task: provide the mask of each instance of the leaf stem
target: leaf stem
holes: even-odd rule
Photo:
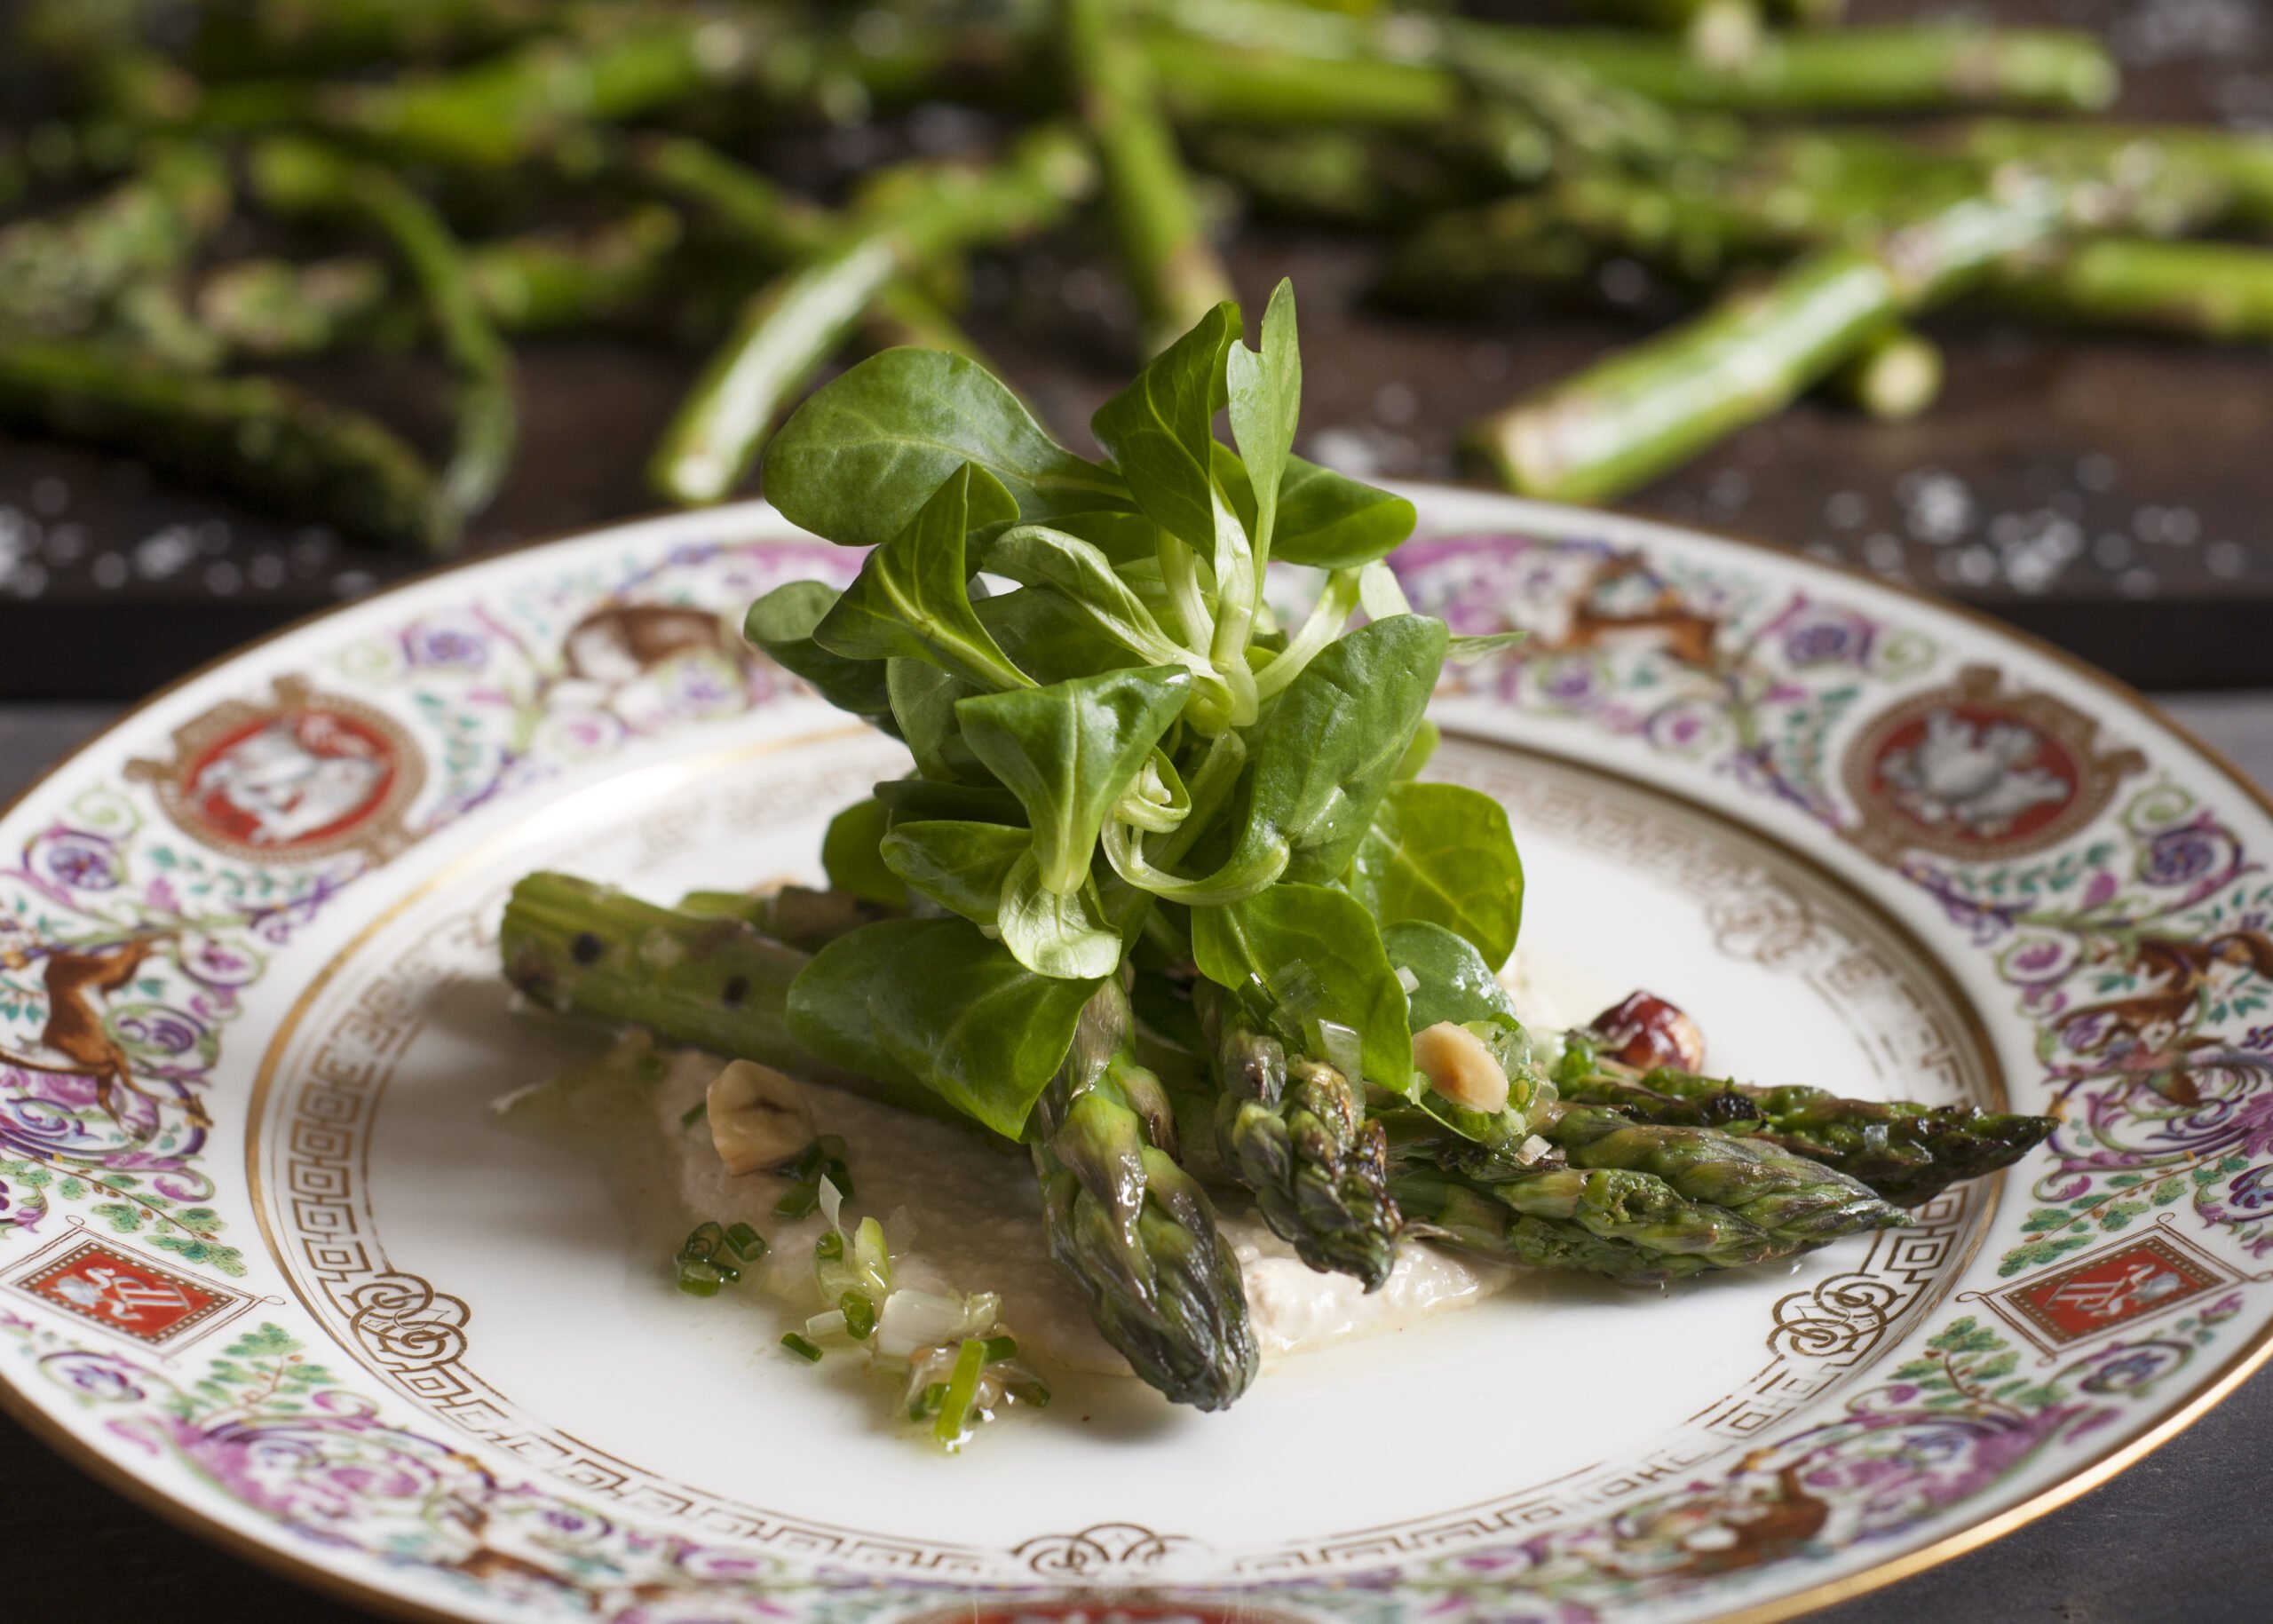
[[[1215,636],[1215,622],[1199,578],[1197,555],[1190,546],[1163,529],[1157,543],[1158,553],[1172,607],[1186,646],[1203,659],[1209,656]]]
[[[1259,698],[1268,700],[1291,684],[1315,657],[1340,636],[1360,597],[1360,571],[1345,569],[1332,572],[1317,605],[1285,648],[1254,677]]]

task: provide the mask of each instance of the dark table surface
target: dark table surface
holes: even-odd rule
[[[2046,331],[1957,311],[1928,323],[1951,358],[1945,396],[1922,420],[1889,427],[1810,400],[1632,496],[1632,511],[1746,535],[1965,598],[2068,646],[2143,687],[2273,685],[2273,657],[2261,630],[2273,616],[2272,368],[2261,348]],[[127,698],[266,629],[411,572],[419,562],[343,543],[328,531],[157,482],[131,459],[0,432],[0,698]],[[1515,299],[1478,316],[1432,316],[1382,310],[1365,297],[1382,250],[1357,238],[1252,226],[1237,233],[1230,257],[1241,294],[1253,302],[1290,272],[1300,289],[1306,356],[1303,450],[1360,476],[1452,479],[1461,425],[1650,329],[1601,304]],[[555,338],[519,345],[522,449],[497,503],[473,527],[475,549],[508,547],[652,510],[641,473],[647,448],[702,360],[700,353],[599,338]],[[1852,0],[1860,21],[1951,14],[2099,30],[2125,59],[2124,117],[2273,123],[2273,8],[2253,0]],[[975,268],[968,328],[1062,436],[1079,447],[1089,413],[1131,368],[1130,323],[1096,236],[1076,232]],[[305,367],[304,382],[377,411],[429,445],[439,432],[440,371],[407,357],[363,355]],[[763,155],[778,171],[828,176],[891,155],[899,135],[855,131],[785,137]],[[1508,0],[1501,10],[1552,15],[1556,0]],[[8,118],[5,62],[0,60],[0,123]]]
[[[2185,1620],[2190,1624],[2256,1624],[2273,1613],[2273,1501],[2264,1492],[2266,1446],[2273,1437],[2273,1368],[2256,1374],[2198,1424],[2108,1484],[1992,1544],[1871,1595],[1814,1614],[1824,1624],[1905,1624],[1925,1618],[1957,1624],[2112,1624],[2116,1621]],[[87,1478],[6,1417],[0,1414],[0,1564],[58,1577],[56,1595],[111,1620],[165,1620],[167,1624],[343,1624],[366,1616],[226,1556]],[[111,715],[110,707],[0,705],[0,796],[9,796]],[[2261,785],[2273,786],[2273,693],[2174,698],[2168,705],[2180,720],[2230,757]]]

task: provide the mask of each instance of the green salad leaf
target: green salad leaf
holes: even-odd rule
[[[1128,387],[1101,406],[1092,418],[1092,432],[1124,476],[1138,507],[1161,527],[1192,545],[1211,544],[1216,535],[1213,420],[1226,401],[1225,356],[1239,338],[1239,307],[1226,302],[1213,308],[1194,328],[1153,359]]]
[[[1032,851],[1032,834],[1021,828],[995,823],[943,820],[900,823],[881,838],[880,859],[904,884],[953,912],[986,928],[994,927],[1005,886],[1013,867]]]
[[[1358,1034],[1366,1080],[1395,1093],[1410,1095],[1415,1089],[1406,997],[1370,914],[1348,894],[1322,886],[1280,883],[1238,902],[1192,910],[1192,955],[1202,976],[1235,991],[1256,983],[1301,1036],[1316,1045],[1321,1041],[1311,1026],[1320,1018],[1350,1027]]]
[[[1272,294],[1262,323],[1259,349],[1251,351],[1235,340],[1226,353],[1229,418],[1254,504],[1254,514],[1247,523],[1257,557],[1268,558],[1281,497],[1281,483],[1293,448],[1299,416],[1301,371],[1291,281],[1282,280]]]
[[[1086,882],[1105,815],[1144,764],[1149,753],[1181,710],[1191,685],[1187,674],[1173,667],[1153,667],[1073,679],[1047,686],[974,696],[959,702],[955,711],[970,747],[1026,808],[1042,887],[1063,896]]]
[[[766,449],[763,493],[791,522],[841,545],[879,547],[900,534],[958,466],[969,463],[990,476],[1013,500],[1012,516],[1032,522],[1055,520],[1073,513],[1134,509],[1128,487],[1115,471],[1088,462],[1055,443],[1011,391],[972,360],[940,352],[899,347],[865,360],[813,394],[788,420]]]
[[[886,832],[888,814],[883,804],[874,798],[854,804],[835,817],[825,834],[822,849],[823,866],[832,888],[888,907],[906,907],[909,897],[904,881],[887,867],[878,850]]]
[[[1081,1013],[1099,983],[1043,977],[1020,964],[1009,950],[964,919],[887,920],[861,927],[828,945],[801,970],[788,990],[787,1019],[792,1039],[828,1064],[882,1080],[918,1081],[970,1118],[1010,1138],[1023,1136],[1034,1104],[1071,1046]]]
[[[1521,920],[1524,875],[1506,812],[1498,802],[1473,788],[1445,783],[1406,781],[1389,786],[1360,841],[1343,883],[1385,928],[1420,920],[1445,927],[1465,938],[1492,967],[1504,964],[1514,947]]]
[[[1386,955],[1392,965],[1410,971],[1418,984],[1407,993],[1410,1029],[1414,1033],[1444,1021],[1461,1026],[1476,1020],[1511,1026],[1517,1024],[1513,1002],[1485,958],[1467,939],[1433,922],[1413,920],[1389,925],[1381,933]]]
[[[946,479],[899,534],[867,555],[857,577],[812,631],[818,645],[842,658],[876,661],[898,657],[927,660],[986,690],[1032,686],[1034,681],[1014,665],[978,618],[970,598],[965,541],[970,527],[1016,518],[1010,494],[991,475],[966,462]]]
[[[836,604],[841,594],[820,582],[808,580],[788,582],[755,601],[745,615],[744,632],[748,641],[783,668],[809,683],[828,703],[888,731],[896,731],[883,661],[869,659],[849,659],[829,652],[814,640],[814,631]]]
[[[1438,675],[1447,634],[1442,622],[1410,614],[1370,623],[1332,644],[1296,677],[1257,730],[1250,751],[1252,789],[1243,841],[1276,843],[1290,853],[1286,876],[1296,882],[1338,878],[1363,838],[1419,725]]]

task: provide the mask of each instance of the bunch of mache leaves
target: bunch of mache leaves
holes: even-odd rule
[[[955,355],[896,349],[858,366],[807,401],[770,452],[765,492],[789,519],[836,543],[874,548],[845,590],[797,582],[751,607],[749,638],[836,704],[904,741],[915,769],[835,818],[822,852],[831,883],[887,915],[828,939],[787,985],[780,1015],[797,1053],[1028,1145],[1053,1256],[1082,1284],[1100,1332],[1153,1387],[1204,1409],[1229,1405],[1252,1379],[1257,1354],[1241,1278],[1206,1188],[1236,1186],[1309,1265],[1381,1287],[1414,1232],[1501,1260],[1646,1283],[1768,1261],[1901,1220],[1869,1180],[1918,1192],[2003,1166],[2040,1139],[2049,1122],[1732,1084],[1613,1059],[1596,1034],[1527,1034],[1497,977],[1517,942],[1525,878],[1504,811],[1478,791],[1417,779],[1437,737],[1424,713],[1445,660],[1492,654],[1510,638],[1459,638],[1410,607],[1385,561],[1415,522],[1410,503],[1292,456],[1301,384],[1293,295],[1281,284],[1249,349],[1235,305],[1218,305],[1095,415],[1103,464],[1056,445],[1002,384]],[[1314,607],[1283,624],[1264,598],[1271,561],[1319,570]],[[540,976],[571,981],[556,945]],[[737,1026],[702,1042],[772,1042]],[[736,974],[741,1020],[756,982]]]
[[[1236,1269],[1177,1159],[1253,1189],[1264,1216],[1314,1264],[1384,1279],[1399,1224],[1367,1096],[1491,1146],[1524,1144],[1537,1081],[1494,972],[1514,947],[1524,879],[1504,812],[1476,790],[1414,780],[1436,735],[1423,714],[1444,661],[1506,640],[1451,638],[1443,622],[1413,613],[1383,561],[1414,527],[1410,503],[1293,456],[1302,376],[1291,287],[1279,285],[1249,349],[1236,304],[1221,304],[1097,411],[1091,426],[1110,463],[1090,463],[1052,441],[1009,389],[965,358],[909,348],[879,354],[815,394],[789,422],[768,455],[764,493],[793,521],[836,543],[874,549],[842,594],[812,581],[782,586],[748,611],[749,638],[836,705],[905,741],[916,769],[836,818],[823,852],[834,887],[904,911],[825,946],[790,989],[789,1030],[803,1048],[839,1068],[923,1087],[994,1132],[1034,1143],[1044,1172],[1099,1192],[1108,1227],[1141,1229],[1148,1194],[1180,1197],[1202,1273]],[[1414,1063],[1414,1031],[1445,1020],[1482,1023],[1502,1071],[1529,1081],[1480,1101],[1438,1093]],[[1282,625],[1264,598],[1271,560],[1323,571],[1314,608]],[[1192,1058],[1168,1083],[1136,1062],[1131,992],[1152,1035]],[[1226,1402],[1252,1365],[1252,1337],[1238,1325],[1229,1392],[1219,1358],[1195,1397]],[[1067,1191],[1052,1226],[1062,1256],[1085,1244],[1056,1225],[1086,1221]],[[1091,1237],[1109,1265],[1119,1242]]]

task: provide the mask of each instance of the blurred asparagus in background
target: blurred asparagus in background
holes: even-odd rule
[[[2089,35],[1960,25],[1846,27],[1836,0],[1596,0],[1568,9],[1579,26],[1514,25],[1443,4],[1287,0],[888,0],[867,5],[623,0],[36,0],[19,12],[14,43],[53,94],[52,114],[0,139],[1,337],[84,342],[16,392],[15,420],[102,437],[358,534],[446,547],[507,473],[512,445],[510,339],[589,329],[715,348],[652,458],[654,485],[673,502],[717,501],[739,487],[774,421],[841,349],[912,343],[977,353],[957,310],[962,258],[1083,225],[1094,193],[1148,348],[1227,292],[1213,242],[1218,192],[1254,214],[1391,239],[1380,297],[1449,314],[1514,287],[1587,288],[1612,260],[1635,260],[1696,312],[1669,330],[1475,425],[1476,465],[1522,490],[1610,501],[1813,388],[1884,420],[1932,409],[1945,360],[1912,320],[1960,299],[2027,320],[2253,341],[2273,328],[2273,249],[2198,237],[2273,225],[2273,137],[2077,120],[2113,99],[2117,68]],[[430,485],[445,495],[439,522],[413,502],[329,509],[338,481],[276,479],[257,459],[179,457],[220,412],[310,422],[297,392],[218,391],[249,368],[365,346],[436,355],[455,376],[454,448]],[[849,192],[805,163],[787,181],[772,155],[803,131],[866,125],[890,164]],[[978,122],[954,154],[909,153],[903,109],[961,102]],[[55,411],[59,376],[83,402],[105,356],[122,368],[115,410]],[[388,467],[418,466],[404,439],[387,430]]]

